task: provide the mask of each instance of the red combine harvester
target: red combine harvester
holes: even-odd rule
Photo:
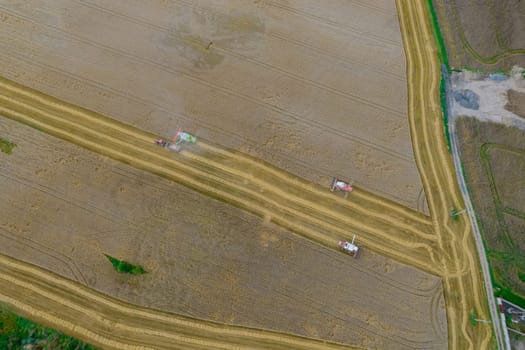
[[[355,258],[357,258],[361,249],[361,245],[358,245],[354,244],[355,238],[355,234],[351,242],[343,241],[339,241],[338,245],[341,249],[350,254]]]
[[[344,196],[345,200],[347,198],[349,193],[353,191],[351,184],[340,179],[335,177],[333,177],[332,183],[330,189],[330,191],[334,192],[335,191],[340,191],[344,192]]]

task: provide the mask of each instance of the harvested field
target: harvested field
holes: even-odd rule
[[[502,69],[509,70],[514,65],[525,66],[525,38],[522,34],[525,30],[525,3],[519,0],[487,0],[474,2],[467,0],[433,0],[442,34],[445,42],[450,65],[457,68],[466,67],[491,71]]]
[[[180,125],[209,140],[253,155],[309,180],[327,186],[332,175],[354,180],[355,184],[412,208],[428,213],[420,179],[415,166],[406,115],[406,92],[405,63],[395,8],[392,2],[335,2],[321,6],[315,1],[276,2],[272,1],[157,1],[146,3],[139,1],[116,2],[95,0],[85,1],[54,1],[10,1],[1,6],[0,43],[3,47],[1,75],[68,101],[113,117],[148,131],[169,136]]]
[[[525,222],[525,180],[523,176],[525,169],[525,131],[493,123],[481,122],[476,119],[463,117],[456,122],[461,149],[462,160],[466,173],[466,178],[481,226],[486,244],[495,283],[507,292],[504,296],[510,300],[520,303],[525,302],[525,282],[519,276],[525,276],[525,253],[522,233]]]
[[[0,132],[17,143],[16,153],[1,156],[2,191],[9,198],[1,203],[0,252],[38,265],[107,294],[134,304],[222,323],[269,329],[358,346],[395,349],[442,348],[446,337],[446,326],[440,278],[419,271],[367,251],[357,260],[299,237],[223,203],[210,199],[169,181],[95,154],[6,119],[0,119]],[[149,273],[141,277],[116,274],[102,253],[107,253],[142,265]]]
[[[426,233],[428,223],[412,213],[403,212],[387,201],[374,201],[362,191],[356,192],[366,205],[340,201],[336,203],[354,211],[366,209],[370,212],[361,216],[368,226],[367,243],[379,251],[433,271],[443,277],[443,287],[446,297],[449,347],[456,349],[482,349],[491,347],[492,330],[489,326],[473,327],[469,324],[469,313],[473,308],[480,318],[488,318],[488,311],[470,224],[463,218],[453,222],[449,214],[450,205],[461,207],[461,193],[455,181],[454,170],[443,138],[439,100],[439,63],[437,59],[427,9],[423,2],[408,2],[397,0],[397,5],[407,57],[409,98],[409,120],[416,161],[419,167],[432,214],[432,234]],[[160,318],[157,313],[120,304],[116,314],[104,314],[103,304],[113,311],[115,307],[109,299],[76,287],[71,282],[59,281],[46,273],[0,257],[0,275],[3,287],[0,291],[0,298],[18,309],[57,324],[66,324],[65,328],[82,332],[85,338],[104,339],[114,347],[124,344],[151,344],[151,338],[157,337],[162,343],[158,347],[166,348],[167,344],[184,344],[179,334],[192,334],[185,340],[198,338],[192,344],[210,344],[225,347],[239,345],[257,348],[286,349],[290,348],[319,349],[338,348],[333,345],[259,331],[249,330],[242,331],[224,326],[211,326],[205,322],[187,321],[183,326],[178,316]],[[168,167],[165,173],[175,178],[176,170],[188,172],[192,165],[183,157],[177,162],[168,162],[165,156],[155,155],[145,146],[142,137],[148,133],[118,129],[115,142],[109,141],[98,120],[91,126],[85,126],[86,116],[77,113],[61,101],[53,105],[44,103],[31,93],[15,92],[2,80],[3,112],[13,119],[25,122],[84,146],[115,158],[132,160],[135,166],[146,168],[144,157],[147,153],[155,162]],[[378,242],[378,237],[398,237],[381,232],[383,227],[379,210],[386,206],[385,216],[390,216],[391,233],[398,233],[407,244],[391,245],[386,241]],[[300,234],[315,239],[319,243],[329,246],[336,238],[302,229]],[[310,215],[315,212],[303,204],[311,203],[315,190],[309,187],[303,194],[310,199],[299,201],[297,193],[290,197],[295,207],[300,202]],[[48,301],[58,311],[52,315],[33,308],[27,302],[39,303]],[[268,190],[261,196],[265,199],[276,199],[275,189],[259,182],[254,188]],[[148,323],[141,324],[146,319],[163,320],[154,336]],[[297,212],[294,218],[298,228],[304,227],[308,221]],[[207,166],[213,164],[210,156],[219,152],[208,144],[204,144],[206,149],[214,151],[206,155]],[[293,184],[284,175],[275,184]],[[94,334],[85,333],[87,324],[97,328]],[[115,156],[118,152],[111,149],[111,144],[128,153]],[[323,212],[329,203],[323,199],[323,204],[315,206]],[[72,126],[69,119],[78,116],[79,125]],[[82,297],[90,301],[97,301],[86,308]],[[111,341],[107,339],[109,325],[113,328]],[[89,144],[85,136],[92,136],[97,140]],[[160,172],[154,169],[153,163],[147,163],[149,171]],[[220,184],[224,188],[229,181],[222,177]],[[404,250],[403,258],[396,249],[400,245]],[[352,217],[350,223],[366,225]],[[12,286],[22,286],[20,296]],[[88,318],[74,317],[83,311]],[[123,142],[123,135],[132,135],[127,142]],[[186,341],[184,348],[197,348]],[[223,331],[228,337],[217,338]],[[143,146],[146,150],[138,151],[137,145]],[[74,312],[69,314],[64,311],[73,308]],[[326,217],[333,226],[333,218]],[[204,175],[198,179],[200,185]],[[285,211],[276,204],[277,209]],[[80,324],[77,328],[72,322]],[[167,326],[168,320],[173,326]]]

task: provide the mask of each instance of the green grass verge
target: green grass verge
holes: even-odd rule
[[[431,0],[427,0],[427,6],[429,11],[431,15],[432,25],[432,30],[435,38],[438,45],[439,49],[437,53],[441,64],[445,65],[448,72],[450,72],[450,68],[447,54],[440,28],[438,22],[436,13],[433,5]],[[440,87],[440,100],[442,111],[442,118],[443,120],[445,137],[447,145],[448,152],[451,153],[451,144],[449,131],[448,126],[448,111],[447,107],[446,86],[446,82],[443,74],[441,74]]]
[[[0,309],[0,349],[26,349],[73,350],[97,350],[93,346],[83,343],[58,331],[41,325],[19,316],[5,309]]]
[[[446,82],[444,77],[442,73],[441,75],[440,86],[440,102],[442,110],[442,116],[444,128],[445,137],[447,145],[447,149],[450,154],[452,152],[448,122],[448,115],[446,91]]]
[[[439,25],[435,9],[432,3],[432,0],[427,0],[427,4],[431,17],[432,22],[433,32],[437,41],[439,49],[438,54],[441,63],[445,64],[449,72],[450,68],[447,54],[446,49]]]
[[[16,144],[6,140],[0,138],[0,151],[7,154],[11,154],[14,147],[16,147]]]
[[[125,261],[119,260],[106,254],[104,254],[112,264],[115,270],[122,273],[127,273],[135,275],[138,275],[146,273],[146,272],[142,266],[134,265],[131,264]]]

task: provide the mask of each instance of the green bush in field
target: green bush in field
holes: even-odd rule
[[[525,273],[521,272],[520,273],[519,271],[518,276],[520,280],[520,281],[525,282]]]
[[[16,144],[0,138],[0,151],[7,154],[11,154],[14,147],[16,147]]]
[[[29,320],[16,315],[9,311],[0,309],[0,349],[4,350],[16,350],[21,349],[28,344],[32,349],[53,350],[96,350],[96,348],[63,334],[56,330],[42,326]]]
[[[106,254],[104,254],[112,264],[116,271],[123,273],[127,273],[135,275],[143,274],[146,272],[143,268],[143,267],[137,265],[133,265],[125,261],[119,260]]]
[[[478,323],[476,314],[474,310],[475,309],[471,309],[470,313],[469,314],[469,322],[472,324],[470,325],[476,326]]]

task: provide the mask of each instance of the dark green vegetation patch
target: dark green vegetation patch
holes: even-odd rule
[[[7,154],[11,154],[14,147],[16,147],[16,144],[6,140],[0,138],[0,151]]]
[[[121,260],[119,260],[106,254],[105,255],[112,264],[115,270],[122,273],[127,273],[131,274],[136,275],[144,274],[146,272],[143,268],[142,266],[134,265],[128,262]]]
[[[456,123],[461,157],[464,164],[464,173],[479,223],[491,268],[491,273],[496,294],[520,306],[525,306],[525,176],[525,131],[497,124],[479,121],[473,118],[462,117]]]
[[[48,328],[21,317],[9,311],[0,308],[0,349],[5,350],[31,349],[52,350],[96,350],[96,348],[63,334],[56,330]]]
[[[439,25],[438,20],[434,6],[431,0],[427,0],[427,5],[431,15],[432,22],[433,32],[437,41],[439,49],[438,54],[441,63],[445,65],[448,71],[450,71],[450,67],[449,65],[447,53],[444,40]]]
[[[442,116],[444,127],[444,132],[448,150],[451,154],[451,144],[448,124],[447,91],[447,80],[450,69],[446,49],[437,18],[434,7],[431,0],[427,0],[427,6],[431,15],[432,23],[432,30],[439,48],[438,55],[441,65],[441,70],[440,91],[440,101],[442,112]]]

